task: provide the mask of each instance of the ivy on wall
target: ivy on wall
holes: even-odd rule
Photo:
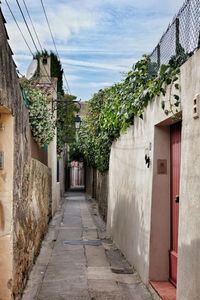
[[[73,146],[71,150],[71,157],[76,156],[76,151],[83,156],[87,164],[98,169],[101,173],[107,171],[109,167],[109,159],[112,142],[116,140],[120,136],[121,132],[125,132],[129,126],[134,123],[134,116],[143,117],[144,110],[150,102],[157,96],[166,95],[166,89],[170,84],[170,94],[167,102],[162,101],[161,105],[166,115],[174,116],[178,112],[178,108],[180,104],[178,76],[180,72],[180,66],[188,59],[189,55],[185,54],[180,46],[180,52],[171,58],[168,64],[162,65],[158,68],[158,65],[150,60],[149,56],[144,55],[142,59],[135,64],[134,69],[130,71],[122,82],[100,91],[93,96],[89,103],[89,110],[85,120],[83,120],[79,134],[78,144]],[[177,92],[172,95],[174,88]]]
[[[73,102],[76,98],[75,96],[67,94],[65,94],[62,99],[62,102],[58,102],[57,107],[57,123],[56,121],[57,127],[57,152],[59,156],[62,152],[66,144],[70,144],[74,143],[75,139],[75,133],[76,135],[75,128],[74,117],[76,111],[77,113],[78,109],[75,103]]]
[[[34,57],[34,58],[38,60],[42,57],[50,57],[51,61],[51,67],[50,72],[51,72],[50,76],[53,78],[57,78],[57,93],[60,95],[64,95],[63,84],[63,71],[61,63],[58,58],[56,54],[52,51],[48,52],[47,50],[43,50],[42,52],[37,52]],[[38,69],[36,73],[36,77],[39,76],[40,69],[39,71],[40,64],[38,63]]]
[[[57,118],[56,122],[57,132],[57,152],[59,156],[64,149],[66,143],[70,144],[74,142],[75,138],[74,113],[77,112],[77,107],[73,102],[76,98],[75,96],[64,93],[63,84],[63,71],[61,63],[57,56],[53,51],[49,52],[45,50],[36,54],[34,58],[39,60],[41,56],[42,57],[50,57],[51,61],[51,78],[57,78],[57,95],[58,99],[57,108]],[[39,75],[39,70],[38,68],[36,76]],[[38,66],[39,69],[39,63]]]
[[[30,126],[32,133],[34,139],[40,147],[47,145],[52,141],[55,134],[55,128],[56,124],[50,109],[49,107],[49,103],[47,99],[40,89],[33,85],[34,84],[25,79],[20,82],[25,96],[27,100],[29,115]]]

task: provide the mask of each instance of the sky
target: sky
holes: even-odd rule
[[[43,0],[44,4],[65,74],[72,94],[83,101],[90,99],[95,92],[122,80],[125,73],[129,71],[134,63],[145,53],[149,54],[154,49],[163,33],[174,16],[183,4],[183,0],[82,0]],[[10,40],[9,42],[13,51],[18,70],[24,75],[28,67],[32,60],[32,57],[21,36],[5,3],[5,0],[2,0],[2,11],[7,22],[6,26]],[[45,19],[40,0],[25,0],[43,48],[50,50],[54,50],[53,44]],[[33,52],[36,51],[31,41],[19,10],[15,0],[7,0]],[[18,0],[26,16],[23,0]]]

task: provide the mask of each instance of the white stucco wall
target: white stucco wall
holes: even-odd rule
[[[107,230],[129,261],[138,271],[142,279],[146,284],[150,280],[168,280],[168,251],[170,247],[170,165],[169,125],[174,122],[164,114],[161,108],[161,99],[157,98],[146,109],[143,120],[135,117],[135,124],[112,145],[110,158],[109,181],[108,218]],[[177,300],[194,300],[199,299],[200,291],[200,204],[199,198],[200,192],[200,118],[193,119],[193,99],[196,94],[200,94],[200,51],[197,51],[181,68],[180,82],[181,86],[182,134],[182,140],[180,192],[179,239],[177,292]],[[157,173],[157,159],[165,159],[167,163],[167,173],[161,175]],[[149,151],[151,163],[149,170],[145,164],[144,154]],[[168,102],[169,93],[164,99]]]
[[[58,189],[60,190],[60,187],[58,188],[57,179],[57,140],[56,133],[53,140],[49,145],[48,148],[48,166],[51,170],[52,174],[52,215],[54,215],[59,206],[60,200],[60,193],[59,191],[58,193]]]
[[[148,283],[149,275],[150,236],[151,220],[151,210],[153,187],[153,182],[154,166],[153,162],[154,150],[155,126],[167,118],[161,108],[160,100],[157,99],[149,105],[144,115],[144,119],[135,118],[134,126],[131,126],[126,133],[121,136],[112,146],[110,158],[109,181],[108,221],[107,228],[109,234],[113,237],[115,242],[126,256],[131,264],[136,268],[144,282]],[[167,154],[163,155],[159,150],[156,155],[156,159],[168,159]],[[149,154],[151,161],[149,169],[145,163],[145,153]],[[168,120],[168,123],[172,124],[172,120]]]
[[[182,143],[181,172],[180,214],[179,221],[179,251],[178,276],[177,299],[180,300],[195,300],[200,299],[200,118],[194,119],[193,116],[193,100],[197,94],[200,94],[200,51],[198,51],[185,65],[181,72],[183,112]]]
[[[114,240],[131,263],[136,267],[142,278],[146,282],[148,278],[149,252],[150,213],[152,172],[152,166],[148,169],[144,163],[145,149],[153,139],[153,132],[149,131],[148,137],[141,134],[144,130],[142,122],[137,120],[135,125],[138,130],[134,131],[135,127],[131,127],[126,134],[121,137],[118,141],[113,144],[110,160],[109,185],[108,227],[108,231],[113,236]],[[144,187],[144,182],[146,186]]]
[[[65,192],[65,162],[66,156],[63,154],[62,158],[59,161],[59,175],[60,189],[59,194],[60,192],[61,197],[63,197]]]

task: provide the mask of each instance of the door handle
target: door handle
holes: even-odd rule
[[[176,195],[175,202],[178,203],[179,203],[179,195]]]

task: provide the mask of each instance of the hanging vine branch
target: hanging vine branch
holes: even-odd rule
[[[39,61],[41,57],[50,57],[51,61],[51,66],[50,70],[51,74],[50,73],[51,78],[57,78],[57,92],[58,100],[62,100],[57,102],[57,118],[56,122],[57,132],[57,151],[59,157],[64,149],[66,144],[74,143],[75,138],[74,115],[77,110],[77,108],[72,101],[76,99],[74,95],[65,94],[63,87],[63,71],[62,66],[57,56],[54,52],[45,50],[44,51],[36,53],[34,58]],[[40,65],[38,64],[38,69]],[[37,72],[39,73],[39,68]]]
[[[27,80],[23,79],[20,83],[24,94],[27,100],[29,115],[30,126],[32,133],[34,139],[40,147],[47,145],[53,140],[55,133],[55,120],[52,114],[49,103],[47,99],[40,89],[36,87],[31,83]]]
[[[109,88],[102,90],[95,94],[89,102],[89,111],[87,116],[81,127],[79,134],[79,144],[71,148],[81,153],[88,165],[95,167],[101,172],[107,171],[109,167],[109,159],[112,142],[120,136],[121,132],[125,132],[129,126],[134,124],[134,116],[143,117],[144,110],[150,102],[157,96],[166,95],[166,90],[170,85],[168,102],[162,100],[161,105],[166,115],[175,116],[181,101],[179,94],[180,86],[178,82],[180,71],[180,66],[188,59],[189,55],[185,54],[180,46],[177,56],[173,56],[167,65],[161,65],[158,72],[158,65],[150,60],[149,56],[144,55],[142,59],[135,64],[134,69],[130,71],[123,82],[116,84]],[[72,157],[77,155],[71,150]],[[178,91],[172,95],[173,90]]]

